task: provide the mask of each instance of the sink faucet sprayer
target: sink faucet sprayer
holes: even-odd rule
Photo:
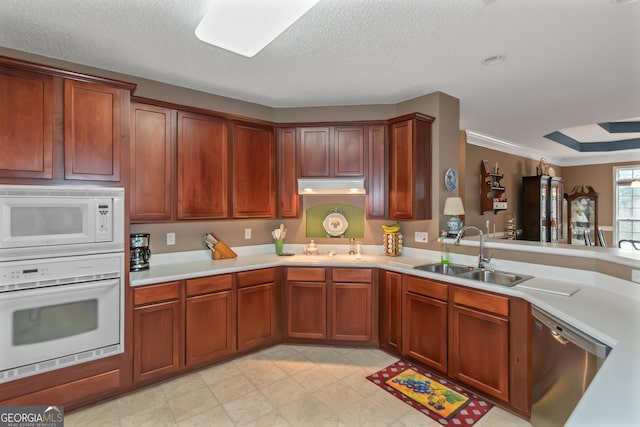
[[[479,227],[471,225],[467,225],[460,230],[456,236],[454,241],[455,245],[459,245],[460,240],[464,233],[468,229],[473,229],[478,231],[480,240],[479,249],[479,253],[478,268],[485,268],[487,264],[489,264],[491,260],[490,258],[484,256],[484,235],[482,231]]]

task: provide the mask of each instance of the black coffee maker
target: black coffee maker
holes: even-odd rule
[[[150,233],[136,233],[130,235],[130,271],[139,271],[149,269],[149,260],[151,253],[149,247]]]

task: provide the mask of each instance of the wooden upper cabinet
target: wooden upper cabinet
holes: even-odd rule
[[[299,158],[299,176],[305,178],[357,177],[365,176],[365,149],[364,128],[360,126],[336,126],[334,127],[309,127],[299,128],[298,138]]]
[[[338,177],[357,177],[364,176],[365,172],[365,156],[364,129],[359,125],[354,127],[334,127],[334,133],[333,166],[334,164],[333,176]]]
[[[177,156],[178,168],[178,209],[177,213],[179,219],[204,219],[227,218],[229,214],[228,150],[227,123],[225,119],[213,116],[179,111],[178,116]]]
[[[53,175],[53,125],[54,119],[53,76],[0,66],[0,139],[0,178],[40,178],[51,179]]]
[[[431,124],[434,119],[428,116],[422,115],[416,113],[391,120],[390,129],[389,176],[389,219],[431,219],[432,215],[431,208]]]
[[[372,125],[367,127],[367,174],[366,184],[367,188],[366,205],[366,213],[368,218],[386,218],[388,209],[388,148],[387,127],[384,125]]]
[[[283,218],[294,218],[298,217],[299,213],[300,198],[297,192],[296,167],[296,128],[280,128],[277,132],[277,139],[276,143],[277,155],[277,175],[278,189],[277,193],[278,207],[278,217]]]
[[[65,179],[73,179],[107,181],[120,181],[121,154],[122,140],[128,141],[128,115],[129,95],[127,91],[113,87],[72,80],[64,80],[64,143]]]
[[[132,221],[160,221],[173,219],[173,183],[175,152],[175,139],[173,129],[175,129],[175,114],[174,110],[167,108],[140,103],[132,103],[131,110],[130,173],[130,216]]]
[[[319,177],[330,177],[331,164],[330,127],[313,127],[311,128],[299,128],[299,148],[298,152],[299,156],[299,176],[312,178]]]
[[[257,217],[272,218],[276,216],[276,148],[273,128],[244,122],[230,121],[232,140],[232,201],[234,218],[253,218]]]

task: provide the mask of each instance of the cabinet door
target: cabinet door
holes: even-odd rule
[[[54,104],[53,99],[53,76],[22,70],[17,70],[0,66],[0,141],[0,178],[52,178]]]
[[[330,177],[331,172],[330,127],[300,128],[298,141],[299,165],[299,177]]]
[[[276,195],[275,178],[276,170],[275,141],[272,128],[259,126],[247,123],[237,122],[231,122],[232,132],[232,201],[234,218],[251,218],[255,217],[272,218],[276,216]]]
[[[431,118],[416,115],[415,117],[395,122],[390,125],[389,176],[389,217],[393,219],[431,219]]]
[[[131,110],[130,171],[130,215],[132,221],[160,221],[172,219],[173,184],[172,180],[175,156],[171,109],[133,102]]]
[[[142,381],[161,376],[179,370],[180,316],[180,301],[176,300],[134,308],[134,381]]]
[[[64,143],[65,179],[74,179],[108,181],[120,181],[121,150],[123,134],[121,114],[126,113],[126,135],[128,141],[128,103],[124,107],[124,98],[128,99],[128,93],[123,90],[111,87],[65,79],[64,88]]]
[[[380,301],[379,308],[380,312],[379,316],[380,320],[380,344],[382,349],[398,354],[401,352],[402,326],[402,274],[386,271],[380,286]]]
[[[402,354],[417,360],[443,373],[447,373],[447,302],[424,296],[411,293],[406,293],[404,297]]]
[[[360,341],[371,341],[372,335],[372,322],[371,307],[372,285],[368,283],[333,283],[331,289],[331,311],[332,315],[331,328],[331,338],[337,340]]]
[[[288,337],[320,339],[327,339],[327,304],[326,283],[322,282],[288,282],[287,287],[287,311],[288,315],[287,326]]]
[[[368,126],[368,150],[367,154],[368,164],[366,175],[367,192],[366,201],[366,213],[368,218],[384,218],[387,216],[388,196],[388,154],[387,133],[386,126],[382,125]]]
[[[237,296],[238,304],[237,308],[238,312],[238,350],[243,351],[262,344],[268,343],[278,338],[277,305],[277,291],[275,283],[267,283],[260,285],[247,287],[239,289]]]
[[[334,131],[333,148],[334,161],[333,164],[333,176],[338,177],[343,177],[364,176],[365,172],[365,155],[364,132],[363,127],[344,127],[335,127]]]
[[[178,219],[228,218],[229,214],[228,154],[227,123],[224,119],[217,117],[185,112],[178,112],[178,212]]]
[[[196,296],[187,298],[186,305],[186,333],[185,337],[186,351],[186,365],[188,366],[217,359],[234,352],[233,317],[233,310],[232,291],[226,291]]]
[[[473,387],[489,395],[505,401],[509,401],[509,321],[502,317],[460,306],[456,304],[452,306],[451,317],[451,329],[449,353],[450,353],[449,376]]]
[[[297,191],[296,168],[296,132],[295,128],[283,128],[278,130],[277,137],[277,162],[278,192],[277,196],[278,202],[278,216],[282,218],[296,218],[299,214],[299,196]]]
[[[389,214],[390,218],[412,219],[414,207],[413,202],[414,183],[413,181],[412,142],[414,137],[412,120],[406,120],[399,123],[392,124],[390,128],[390,151]]]

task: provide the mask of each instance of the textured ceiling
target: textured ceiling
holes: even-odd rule
[[[275,107],[377,104],[396,103],[438,90],[461,99],[461,128],[495,139],[556,164],[565,165],[640,159],[640,149],[615,153],[580,153],[543,136],[563,129],[636,117],[640,111],[640,2],[608,0],[323,0],[256,56],[246,58],[206,44],[195,38],[194,31],[207,6],[207,0],[3,0],[0,4],[0,46],[15,49]],[[480,59],[498,54],[506,54],[506,62],[485,67]]]

